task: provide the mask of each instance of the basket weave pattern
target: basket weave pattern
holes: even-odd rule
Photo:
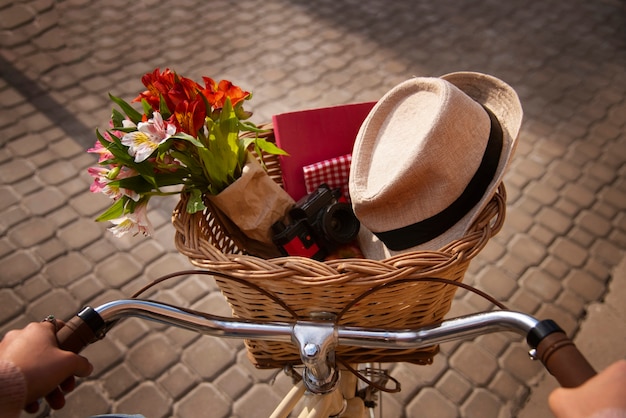
[[[336,320],[340,325],[378,327],[397,329],[423,326],[441,321],[449,310],[457,287],[439,283],[405,280],[424,278],[440,278],[461,282],[470,262],[499,230],[504,222],[506,194],[503,184],[464,237],[449,244],[438,251],[413,251],[381,261],[365,259],[345,259],[322,262],[300,257],[261,258],[248,253],[259,254],[234,226],[220,214],[218,209],[210,206],[206,211],[190,214],[186,211],[187,196],[183,195],[173,214],[173,224],[176,230],[175,243],[179,252],[188,257],[194,266],[227,274],[252,283],[252,287],[216,277],[216,281],[231,307],[234,316],[254,320],[279,321],[294,321],[294,312],[298,319],[310,319],[312,314],[322,312],[342,315]],[[421,364],[429,364],[438,351],[438,346],[417,350],[370,349],[347,347],[337,347],[337,357],[351,363],[406,361]],[[294,344],[246,340],[249,358],[259,368],[278,368],[288,364],[300,364],[299,352]],[[277,183],[283,185],[277,156],[263,156],[269,174]],[[364,293],[377,286],[381,288],[363,298],[344,313],[344,308]],[[254,287],[259,287],[273,295],[290,308],[290,312]]]

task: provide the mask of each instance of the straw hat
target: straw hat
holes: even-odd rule
[[[418,250],[437,250],[449,242],[462,237],[495,193],[515,149],[522,118],[522,108],[516,92],[507,84],[495,77],[479,73],[459,72],[436,78],[417,77],[401,83],[386,94],[373,108],[361,126],[353,150],[349,186],[354,212],[362,224],[359,241],[366,258],[383,259],[402,252]]]

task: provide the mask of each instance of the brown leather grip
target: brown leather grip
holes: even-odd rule
[[[56,334],[59,347],[64,350],[79,353],[88,345],[103,337],[106,327],[105,323],[97,312],[90,307],[86,307],[68,322]]]
[[[555,377],[562,387],[572,388],[580,386],[592,377],[596,375],[596,371],[592,367],[571,340],[566,336],[564,332],[553,332],[543,338],[536,348],[537,358],[540,359],[548,371]]]

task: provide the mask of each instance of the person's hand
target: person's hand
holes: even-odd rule
[[[91,374],[93,367],[87,359],[74,353],[62,350],[58,348],[56,337],[56,328],[64,325],[62,321],[56,321],[56,325],[50,322],[32,323],[20,330],[10,330],[0,342],[0,359],[10,361],[21,370],[26,382],[27,389],[25,410],[32,413],[37,411],[39,407],[38,400],[44,397],[52,409],[61,409],[65,404],[64,394],[73,390],[75,385],[74,376],[85,377]]]
[[[556,418],[588,418],[604,410],[621,410],[622,416],[626,416],[626,360],[619,360],[579,387],[570,389],[558,388],[551,393],[549,399],[549,405]]]

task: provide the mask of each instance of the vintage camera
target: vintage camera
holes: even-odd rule
[[[354,240],[359,230],[360,224],[351,207],[342,196],[340,189],[332,189],[326,184],[322,184],[315,191],[299,200],[289,212],[284,222],[280,221],[275,223],[272,228],[274,242],[284,255],[293,255],[322,260],[338,246],[349,243]]]

